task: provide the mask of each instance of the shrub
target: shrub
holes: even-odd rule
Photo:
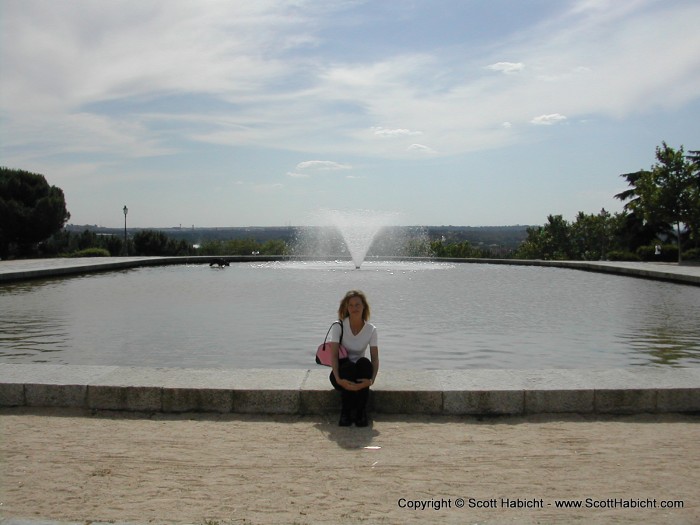
[[[107,250],[102,248],[89,248],[77,251],[67,255],[72,258],[75,257],[109,257],[111,253]]]
[[[700,261],[700,248],[693,248],[682,253],[682,259],[688,261]]]
[[[628,251],[617,250],[615,251],[611,251],[607,253],[607,259],[610,261],[641,261],[640,257],[636,254]]]
[[[678,258],[678,249],[676,245],[672,244],[665,244],[661,246],[661,254],[656,255],[655,245],[645,246],[639,247],[636,252],[642,261],[652,261],[675,262]]]

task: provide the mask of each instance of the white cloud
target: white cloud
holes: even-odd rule
[[[485,67],[487,69],[497,71],[507,74],[519,72],[523,70],[525,66],[522,62],[515,63],[511,62],[498,62]]]
[[[386,137],[392,137],[407,136],[420,135],[423,134],[419,131],[411,131],[413,130],[398,128],[400,129],[390,129],[379,127],[373,127],[372,130],[374,134],[379,136]]]
[[[286,48],[294,35],[289,30],[290,23],[284,20],[285,7],[276,12],[275,3],[266,1],[233,4],[213,3],[202,9],[188,2],[174,1],[159,5],[147,5],[137,2],[102,3],[79,1],[64,5],[29,1],[7,6],[2,27],[3,39],[16,43],[7,59],[17,73],[3,80],[3,106],[8,102],[41,109],[73,108],[90,102],[167,92],[229,93],[234,96],[260,89],[286,71],[286,66],[254,49],[256,45],[264,47],[274,43]],[[33,97],[25,97],[28,89]]]
[[[502,127],[506,129],[508,129],[512,128],[512,123],[508,121],[506,121],[502,123]]]
[[[435,150],[425,145],[415,143],[410,145],[407,149],[407,151],[413,151],[427,153],[435,153]]]
[[[294,178],[309,178],[310,176],[311,175],[307,173],[289,172],[288,171],[287,176]]]
[[[338,163],[333,161],[315,160],[306,161],[299,163],[296,167],[297,170],[343,170],[352,168],[350,165]]]
[[[322,38],[334,25],[338,9],[346,9],[351,2],[320,4],[295,1],[211,2],[206,9],[187,0],[174,0],[164,3],[74,1],[69,3],[26,0],[7,3],[0,18],[0,60],[4,69],[0,81],[0,142],[4,159],[17,160],[75,151],[121,158],[166,155],[194,140],[230,147],[282,148],[308,155],[354,155],[401,158],[420,150],[438,153],[425,145],[378,139],[419,137],[422,143],[439,144],[439,153],[447,155],[503,146],[516,139],[503,122],[545,125],[578,118],[624,117],[654,108],[675,108],[697,99],[700,82],[700,35],[694,21],[700,18],[698,2],[621,2],[594,0],[574,2],[569,10],[557,8],[539,24],[518,27],[513,36],[484,47],[467,39],[448,48],[426,45],[399,53],[396,46],[368,46],[361,55],[334,55]],[[216,110],[183,103],[176,109],[161,102],[171,96],[213,99]],[[348,165],[324,161],[307,161],[293,171],[352,169]],[[401,127],[371,127],[377,123],[400,123]],[[502,57],[517,57],[518,61],[502,61]],[[561,113],[546,114],[550,107]]]
[[[536,125],[552,125],[567,119],[567,117],[558,113],[550,114],[541,115],[532,119],[530,122]]]

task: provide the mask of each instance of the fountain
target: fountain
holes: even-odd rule
[[[330,221],[341,233],[356,269],[360,269],[361,265],[364,261],[377,233],[395,219],[396,214],[366,210],[349,211],[329,210],[328,214]]]
[[[379,233],[387,227],[395,223],[400,214],[396,213],[369,210],[348,210],[322,209],[315,213],[310,221],[326,225],[321,227],[305,228],[297,240],[294,252],[297,255],[321,257],[331,257],[339,255],[343,250],[348,252],[356,269],[360,269],[367,256],[369,250]]]

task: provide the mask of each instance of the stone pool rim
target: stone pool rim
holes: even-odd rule
[[[350,257],[333,257],[329,258],[284,256],[254,256],[181,256],[159,257],[152,256],[128,257],[31,259],[0,261],[0,285],[5,283],[83,274],[87,273],[115,271],[140,267],[191,264],[206,264],[223,259],[232,263],[256,263],[302,261],[351,261]],[[700,265],[691,263],[627,262],[599,261],[563,261],[520,259],[490,259],[478,258],[472,259],[420,257],[369,257],[367,261],[441,262],[455,264],[480,264],[548,267],[606,273],[610,274],[663,281],[689,285],[700,286]]]
[[[338,410],[338,396],[328,385],[328,369],[247,369],[217,370],[74,365],[0,363],[0,407],[56,407],[140,412],[198,412],[276,414],[319,414]],[[544,413],[611,414],[649,413],[700,413],[700,368],[625,368],[619,369],[489,370],[485,369],[441,370],[385,370],[373,391],[370,408],[376,413],[450,415],[524,415]],[[179,264],[207,264],[222,257],[126,257],[0,261],[0,285],[4,283],[152,266]],[[540,266],[599,272],[700,286],[700,266],[669,263],[630,263],[599,261],[558,261],[494,259],[380,258],[389,260]],[[266,262],[319,259],[313,258],[250,256],[223,257],[230,262]]]
[[[0,364],[0,407],[66,408],[154,413],[212,412],[217,413],[310,415],[334,412],[339,409],[339,396],[328,385],[328,369],[199,369],[39,364],[6,364]],[[411,415],[484,416],[548,414],[577,414],[700,413],[700,368],[633,368],[629,369],[467,370],[385,370],[372,391],[370,408],[374,413]]]

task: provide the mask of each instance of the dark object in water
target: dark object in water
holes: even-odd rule
[[[210,262],[210,267],[218,266],[216,267],[221,268],[225,266],[230,266],[229,262],[227,260],[223,259],[217,259],[217,260]]]

